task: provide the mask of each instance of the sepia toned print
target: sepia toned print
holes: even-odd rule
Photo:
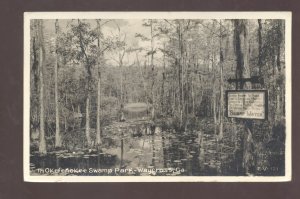
[[[24,177],[26,181],[49,182],[66,181],[73,182],[96,181],[108,182],[116,181],[286,181],[291,179],[291,126],[291,66],[290,39],[291,13],[274,12],[268,13],[134,13],[109,12],[111,13],[25,13],[24,61]]]

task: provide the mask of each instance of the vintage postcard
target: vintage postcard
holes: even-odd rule
[[[34,182],[265,182],[291,181],[291,12],[26,12],[24,16],[24,180]]]

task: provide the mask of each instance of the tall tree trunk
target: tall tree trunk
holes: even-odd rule
[[[237,78],[241,79],[244,78],[250,78],[249,58],[248,35],[248,20],[234,20],[234,41],[237,66],[236,70]],[[241,166],[244,174],[248,175],[251,171],[250,170],[254,163],[253,159],[254,157],[254,151],[252,151],[253,142],[251,129],[252,129],[252,120],[238,121],[244,126],[242,144],[241,152],[242,156],[242,165]],[[238,86],[239,89],[251,89],[251,83],[249,82],[243,83],[245,82],[240,82]],[[241,162],[239,159],[238,162]]]
[[[151,90],[152,103],[151,116],[153,120],[155,117],[155,105],[154,88],[154,83],[155,79],[153,78],[155,78],[154,71],[154,62],[153,64],[154,58],[154,44],[153,27],[153,22],[151,18],[150,22],[151,34],[151,79],[152,77]]]
[[[39,64],[38,59],[39,43],[38,45],[39,40],[38,35],[38,31],[35,31],[32,40],[33,60],[32,66],[33,80],[33,89],[35,93],[38,93],[38,86],[39,72],[38,68]],[[38,30],[38,22],[35,21],[34,24],[34,28],[37,28]],[[37,102],[38,100],[38,95],[36,98]]]
[[[123,164],[124,158],[123,160],[124,150],[124,134],[125,133],[121,132],[121,147],[120,162],[120,169],[123,168]]]
[[[86,98],[86,127],[85,131],[87,142],[88,147],[92,146],[91,145],[90,130],[90,111],[89,113],[90,109],[90,92],[89,90]]]
[[[259,24],[258,31],[258,49],[259,53],[258,58],[259,76],[263,75],[262,74],[262,26],[261,19],[258,19],[258,26]]]
[[[45,133],[45,129],[44,110],[44,83],[43,74],[44,54],[45,50],[44,52],[43,28],[43,22],[42,20],[38,20],[38,27],[39,47],[39,68],[40,88],[40,126],[39,145],[39,152],[43,154],[46,154],[47,152],[46,148]]]
[[[89,59],[87,55],[85,50],[84,43],[81,30],[80,32],[79,30],[79,40],[81,52],[82,52],[85,58],[87,74],[86,83],[87,92],[86,103],[86,127],[85,131],[87,142],[88,147],[91,147],[90,128],[90,111],[89,113],[90,107],[91,88],[91,80],[92,76],[91,69],[91,64]],[[81,22],[79,18],[78,21],[78,25],[81,25]]]
[[[191,88],[192,92],[191,90],[192,94],[192,115],[195,116],[195,97],[194,84],[194,80],[192,79],[194,79],[192,75],[191,82]]]
[[[67,123],[67,116],[65,114],[64,119],[64,130],[66,133],[68,128]]]
[[[30,120],[32,131],[31,134],[31,139],[35,139],[33,138],[33,134],[32,132],[37,132],[39,131],[39,65],[38,58],[39,60],[38,54],[39,50],[38,37],[38,32],[39,31],[34,31],[34,35],[32,39],[32,50],[33,58],[31,72],[33,80],[32,87],[32,93],[35,93],[35,95],[31,95],[30,98],[32,105],[34,101],[36,105],[31,107],[31,114],[30,112],[31,120]],[[38,30],[38,23],[37,21],[33,21],[33,29]]]
[[[188,71],[189,69],[189,63],[187,63],[187,60],[188,56],[186,52],[185,54],[185,59],[184,66],[186,66],[185,69],[185,88],[184,92],[185,100],[185,127],[187,124],[187,117],[189,113],[189,88],[190,90],[189,79],[190,78],[189,75]]]
[[[249,57],[249,49],[248,44],[249,46],[248,33],[248,28],[247,30],[248,21],[246,20],[234,20],[234,28],[235,26],[234,34],[235,50],[237,66],[236,71],[238,79],[239,78],[250,78]],[[239,82],[238,90],[239,89],[251,89],[251,83],[249,82]]]
[[[123,71],[122,64],[120,64],[119,68],[120,66],[120,93],[121,103],[121,107],[123,104],[123,73],[122,69]]]
[[[91,84],[90,86],[91,82],[90,83],[91,76],[90,69],[88,69],[88,74],[87,81],[86,85],[87,83],[87,89],[86,106],[86,127],[85,131],[87,142],[87,146],[90,147],[91,147],[91,143],[90,130],[90,107],[91,91]]]
[[[223,86],[224,82],[223,81],[223,61],[224,63],[223,50],[222,43],[223,43],[222,26],[222,22],[220,19],[220,38],[219,36],[220,42],[219,40],[220,44],[219,43],[220,47],[220,110],[219,108],[220,113],[219,118],[220,118],[219,133],[219,139],[221,140],[223,137],[223,113],[224,103]]]
[[[99,70],[98,74],[98,78],[97,91],[97,123],[96,140],[96,144],[99,145],[101,144],[101,128],[100,119],[101,111],[100,107],[101,101],[101,74]]]
[[[164,114],[164,109],[165,111],[164,106],[164,86],[166,77],[164,76],[166,76],[165,72],[166,74],[165,63],[165,54],[164,52],[163,59],[163,67],[162,80],[161,95],[161,113]],[[165,49],[165,43],[164,45],[164,51]]]
[[[120,117],[120,121],[124,121],[125,119],[124,112],[123,108],[124,110],[124,100],[123,91],[124,93],[123,88],[123,72],[122,59],[120,62],[119,68],[120,66],[120,83],[121,81],[120,85],[121,83],[120,88],[121,95],[120,98],[121,96],[120,108],[120,112],[121,116]]]
[[[67,115],[66,111],[64,114],[64,132],[67,132],[68,130]],[[65,106],[66,108],[68,103],[67,99],[67,95],[65,92]]]
[[[216,70],[215,66],[216,67],[214,63],[215,57],[214,53],[212,53],[212,63],[213,79],[213,86],[212,93],[213,91],[212,95],[214,96],[212,98],[213,102],[212,100],[213,106],[213,111],[214,127],[214,133],[216,136],[217,132],[217,122],[218,124],[217,119],[217,102],[216,97],[217,99],[216,92]]]
[[[180,120],[180,127],[184,126],[183,125],[183,115],[184,109],[183,111],[184,103],[184,97],[183,90],[184,86],[183,81],[183,68],[184,70],[183,63],[183,43],[182,26],[181,21],[177,22],[179,23],[177,29],[178,34],[179,48],[180,54],[178,66],[179,70],[178,73],[179,71],[179,95],[180,97],[179,102]]]
[[[58,93],[58,67],[59,63],[58,46],[58,34],[59,28],[58,19],[56,19],[55,23],[56,41],[56,51],[55,68],[55,75],[54,73],[55,79],[55,105],[56,125],[55,142],[55,147],[61,147],[62,143],[60,132],[60,125],[59,110]]]
[[[101,21],[97,20],[97,24],[98,40],[98,75],[97,94],[97,116],[96,133],[96,144],[99,146],[101,143],[101,128],[100,119],[101,111],[100,107],[101,101],[101,72],[100,65],[101,61],[100,42],[101,29],[100,22]]]
[[[281,45],[283,37],[283,29],[282,20],[278,20],[277,24],[278,30],[277,28],[278,39],[277,48],[276,63],[277,69],[276,73],[280,75],[281,69],[281,61],[280,57],[281,53]],[[282,117],[283,114],[284,116],[283,110],[283,106],[284,102],[282,102],[282,92],[283,94],[282,84],[276,82],[277,85],[275,86],[277,91],[276,94],[276,121],[280,121]]]

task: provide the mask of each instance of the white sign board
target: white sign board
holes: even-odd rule
[[[240,90],[236,91],[226,91],[227,105],[227,116],[233,118],[255,119],[266,119],[267,117],[268,108],[267,103],[267,91],[263,90]]]

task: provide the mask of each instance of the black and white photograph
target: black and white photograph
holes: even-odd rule
[[[48,182],[189,182],[290,181],[291,179],[291,12],[50,12],[26,12],[24,19],[24,181]]]

